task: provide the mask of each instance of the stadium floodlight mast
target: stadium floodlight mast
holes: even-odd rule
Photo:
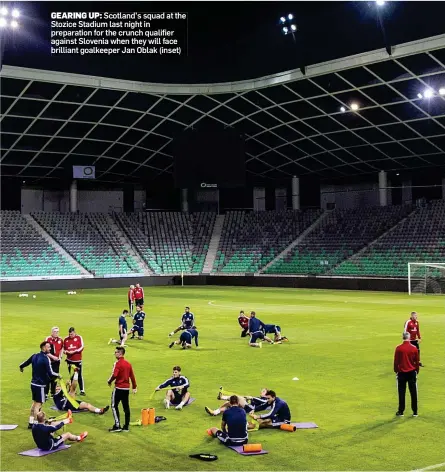
[[[297,27],[295,23],[293,22],[294,18],[294,14],[290,13],[286,16],[281,16],[280,19],[280,24],[282,27],[282,33],[285,35],[290,34],[288,33],[293,34],[297,31]]]
[[[5,6],[0,6],[0,26],[3,30],[9,27],[13,29],[18,28],[19,24],[17,20],[20,16],[19,10],[15,9],[9,9]]]

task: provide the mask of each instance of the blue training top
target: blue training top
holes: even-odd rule
[[[248,427],[246,413],[244,409],[238,406],[234,406],[229,408],[224,412],[222,417],[222,421],[226,423],[226,428],[229,438],[233,441],[240,442],[245,441],[248,437],[248,433],[247,429]]]

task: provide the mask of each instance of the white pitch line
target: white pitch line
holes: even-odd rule
[[[417,469],[411,472],[420,472],[427,471],[435,469],[439,467],[445,466],[445,462],[443,463],[437,464],[426,467],[421,469]]]

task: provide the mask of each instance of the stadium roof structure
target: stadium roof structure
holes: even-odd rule
[[[188,85],[155,84],[7,66],[1,71],[1,168],[3,176],[18,176],[31,180],[67,178],[73,165],[96,165],[96,179],[106,182],[125,182],[151,178],[173,171],[172,142],[185,129],[217,123],[222,127],[233,127],[246,137],[247,172],[274,179],[316,174],[323,178],[349,176],[386,171],[398,171],[445,166],[445,34],[393,47],[391,56],[383,49],[309,66],[304,76],[300,69],[261,78],[231,83]]]

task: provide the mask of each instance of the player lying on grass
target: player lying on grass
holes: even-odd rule
[[[238,404],[239,397],[235,395],[232,395],[229,400],[230,407],[223,414],[221,425],[221,429],[214,427],[207,430],[208,434],[215,437],[227,446],[239,446],[248,443],[248,425],[246,413],[243,408]]]
[[[289,424],[291,420],[291,415],[289,407],[285,401],[277,397],[275,392],[272,390],[267,390],[265,396],[267,400],[267,408],[271,408],[271,410],[261,415],[257,415],[251,412],[250,416],[254,419],[257,420],[259,424],[259,428],[279,428],[283,424]]]
[[[67,393],[67,397],[60,385],[56,387],[56,393],[53,398],[55,405],[59,411],[65,411],[78,411],[87,410],[93,413],[97,414],[102,415],[109,410],[109,406],[102,408],[97,408],[89,403],[83,401],[77,402],[76,399],[76,390],[78,382],[78,370],[74,369],[74,374],[71,380],[67,385],[68,388]]]
[[[251,311],[250,316],[248,327],[248,332],[250,333],[251,337],[248,344],[252,347],[257,347],[262,348],[262,340],[266,340],[269,344],[274,344],[274,342],[264,334],[265,328],[265,324],[260,320],[256,317],[256,313],[253,311]]]
[[[59,421],[54,425],[50,424],[45,424],[46,416],[44,412],[39,412],[37,415],[37,423],[32,426],[32,433],[35,443],[39,449],[47,451],[54,450],[63,445],[66,440],[72,441],[81,442],[87,437],[88,433],[87,430],[79,435],[74,435],[68,431],[59,436],[53,434],[60,429],[66,424],[72,423],[72,418],[70,414],[66,419]]]
[[[182,316],[181,321],[181,325],[169,334],[169,338],[170,337],[177,333],[178,331],[183,330],[189,329],[196,328],[194,314],[190,312],[190,307],[186,306],[184,314]]]
[[[187,390],[190,385],[188,378],[182,375],[181,374],[181,367],[176,365],[173,369],[173,373],[172,377],[164,382],[158,386],[155,390],[156,391],[170,387],[166,392],[166,396],[164,400],[164,405],[167,410],[170,406],[174,406],[176,410],[181,410],[185,404],[189,402],[190,396],[190,392]]]
[[[128,336],[127,331],[127,325],[126,316],[127,316],[129,312],[125,309],[120,316],[118,321],[119,329],[119,340],[114,339],[110,337],[108,344],[112,344],[113,343],[118,344],[122,347],[126,347],[125,341],[126,342]]]
[[[268,408],[268,404],[266,394],[268,390],[267,388],[263,388],[260,392],[260,397],[244,396],[238,395],[238,405],[245,410],[247,414],[253,413],[255,411],[260,411],[264,410]],[[208,414],[212,416],[216,416],[225,412],[230,406],[230,401],[227,401],[219,407],[213,410],[206,406],[205,410]],[[221,400],[230,400],[232,395],[225,395],[222,393],[222,389],[221,387],[217,398]]]
[[[264,327],[264,332],[266,335],[269,334],[274,334],[274,342],[277,343],[282,343],[282,341],[288,341],[287,337],[281,335],[281,328],[279,325],[269,324],[265,324]]]
[[[179,339],[171,343],[170,342],[169,348],[171,348],[175,345],[182,345],[183,350],[184,349],[191,348],[192,346],[192,342],[193,338],[194,340],[196,347],[198,347],[198,331],[195,329],[188,329],[182,333],[181,334]]]

